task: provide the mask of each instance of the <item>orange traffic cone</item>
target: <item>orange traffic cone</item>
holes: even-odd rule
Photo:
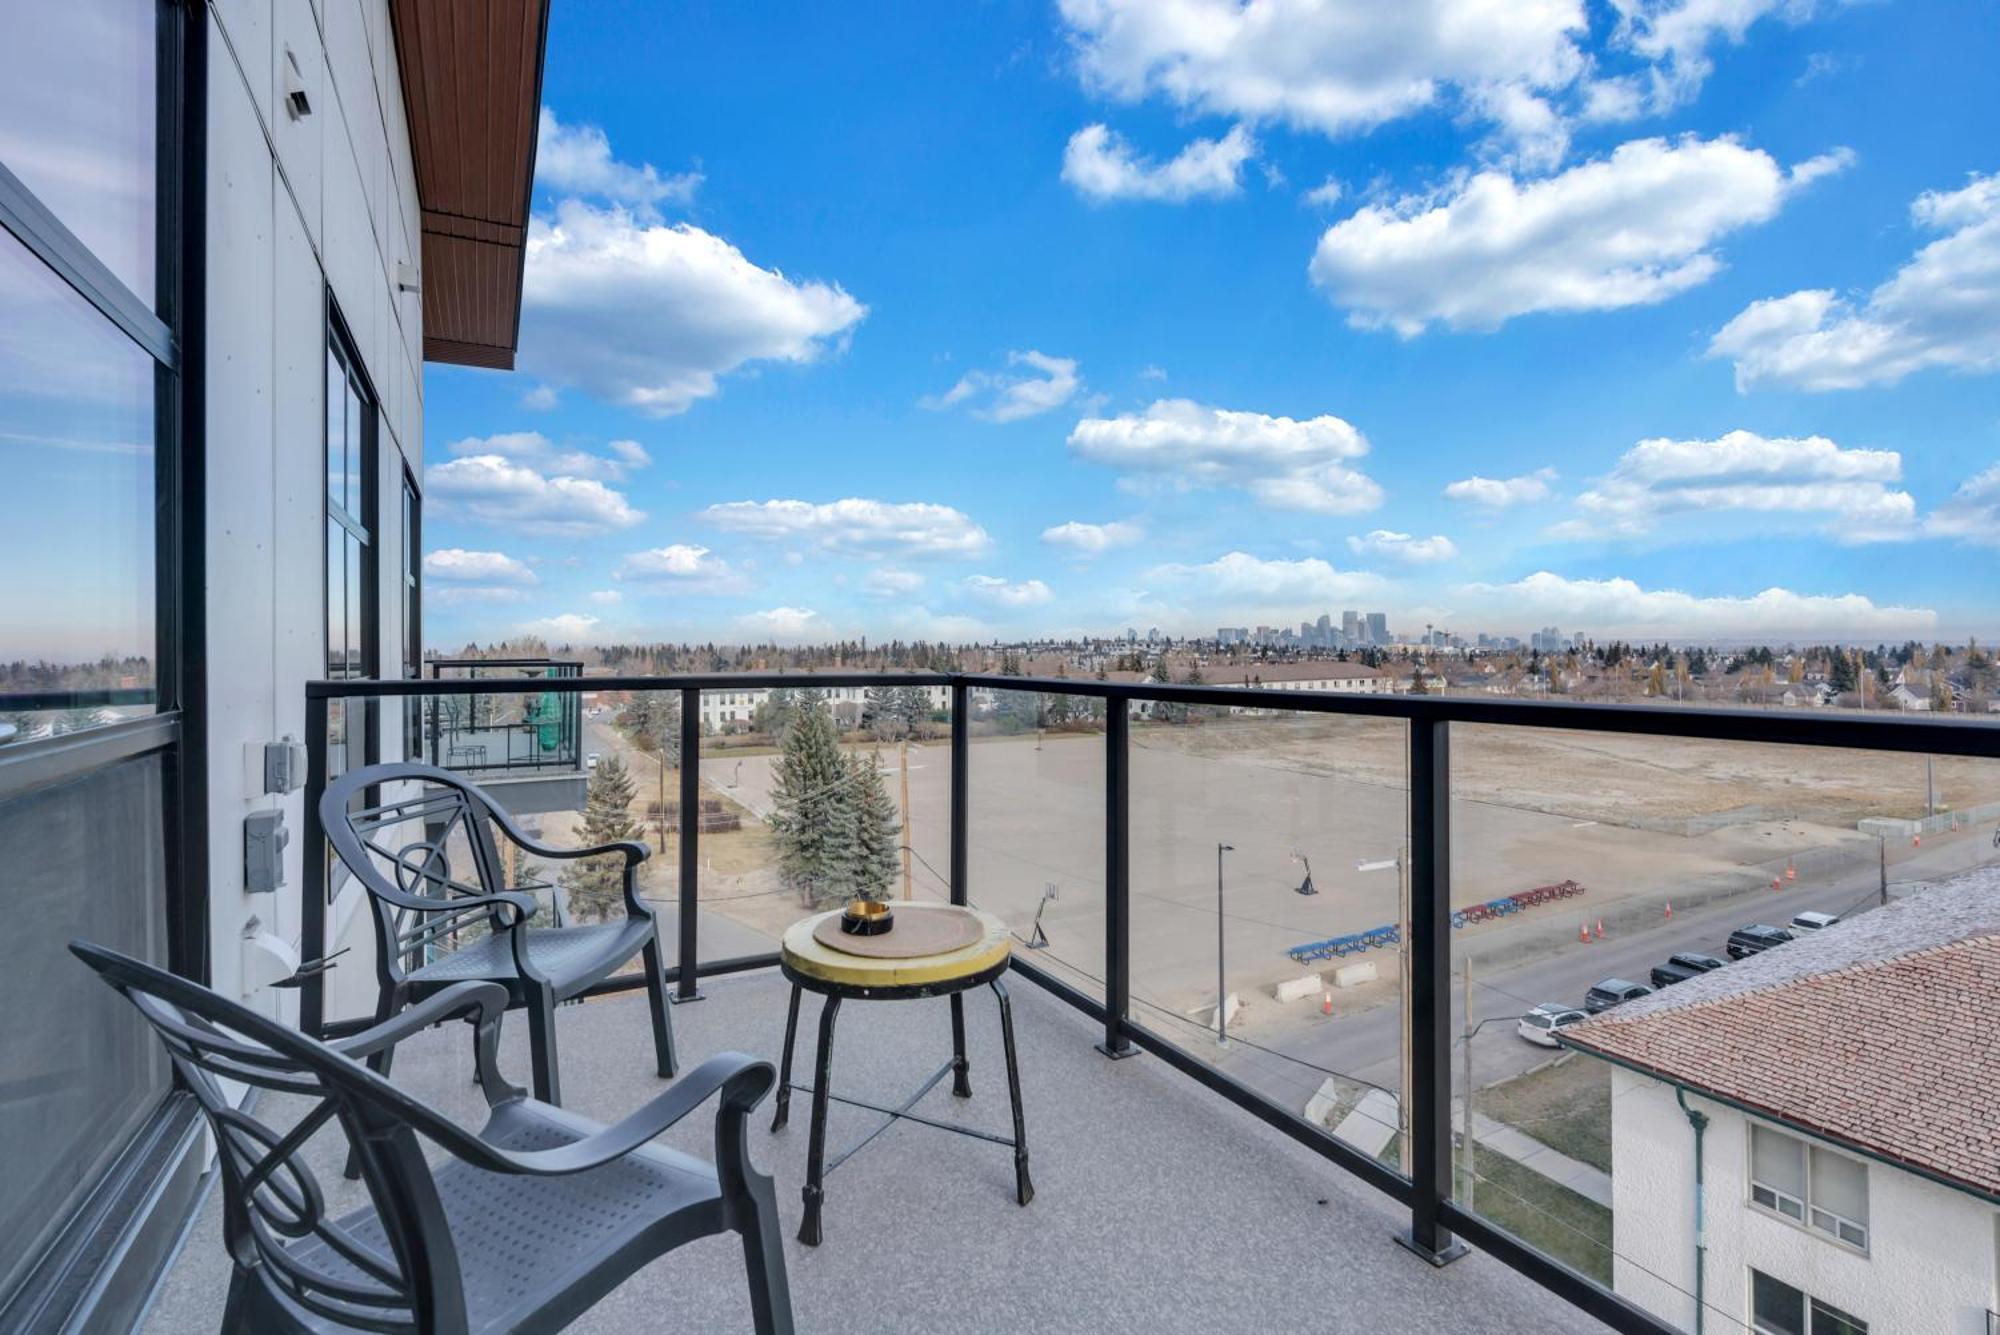
[[[1779,877],[1774,876],[1771,883],[1771,888],[1774,892],[1780,890],[1782,883]]]
[[[1600,941],[1603,939],[1604,933],[1603,921],[1600,917],[1596,924],[1596,939]]]
[[[1912,835],[1912,847],[1921,847],[1921,833]]]
[[[1665,906],[1665,918],[1671,919],[1673,915],[1673,909],[1670,899]]]
[[[1589,943],[1592,939],[1590,933],[1588,924],[1586,923],[1579,927],[1579,941],[1582,943]]]
[[[1785,872],[1785,879],[1788,881],[1796,881],[1796,871],[1792,859],[1788,858],[1788,863]]]
[[[1330,991],[1323,993],[1323,1014],[1330,1017],[1333,1013],[1333,1005]]]

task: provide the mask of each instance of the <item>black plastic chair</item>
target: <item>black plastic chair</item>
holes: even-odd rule
[[[446,987],[469,981],[497,983],[506,990],[509,1008],[525,1009],[528,1022],[534,1095],[548,1104],[561,1102],[554,1009],[642,955],[659,1076],[671,1078],[677,1065],[656,918],[636,893],[636,868],[651,855],[645,844],[628,841],[572,850],[535,843],[483,790],[445,769],[408,761],[352,770],[328,785],[320,801],[321,823],[341,863],[361,882],[373,901],[377,931],[378,1023]],[[531,893],[506,886],[494,829],[537,858],[567,860],[595,856],[623,856],[624,915],[618,922],[530,927],[538,906]],[[454,832],[462,832],[469,847],[473,878],[469,883],[452,877],[447,847]],[[386,1051],[370,1065],[387,1075],[391,1055]],[[460,945],[470,928],[484,924],[486,933]],[[374,801],[374,793],[404,793]]]
[[[747,1152],[747,1117],[774,1084],[771,1064],[731,1052],[712,1057],[623,1121],[606,1128],[536,1100],[504,1082],[494,1062],[506,992],[495,984],[460,984],[351,1039],[323,1044],[194,983],[90,943],[71,942],[71,951],[135,1004],[157,1032],[210,1122],[222,1175],[225,1243],[234,1262],[223,1332],[421,1332],[425,1335],[556,1331],[569,1324],[642,1266],[695,1239],[732,1230],[742,1236],[755,1329],[763,1335],[790,1335],[793,1325],[773,1181],[753,1168]],[[475,1061],[491,1112],[476,1136],[358,1062],[433,1024],[460,1016],[474,1019]],[[338,1124],[360,1166],[370,1204],[333,1219],[301,1149],[328,1123]],[[280,1133],[228,1101],[218,1078],[317,1100],[291,1130]],[[714,1164],[649,1142],[718,1092]],[[449,1153],[427,1164],[419,1135]]]

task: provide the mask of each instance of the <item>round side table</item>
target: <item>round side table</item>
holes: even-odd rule
[[[1033,1198],[1010,999],[1000,979],[1010,962],[1012,937],[998,917],[966,907],[897,903],[894,913],[961,914],[977,923],[980,938],[973,944],[947,952],[900,958],[885,958],[846,953],[826,945],[814,936],[821,922],[842,912],[838,909],[793,923],[781,940],[781,970],[792,984],[772,1131],[787,1125],[791,1090],[795,1088],[813,1095],[803,1217],[798,1239],[807,1246],[821,1243],[824,1177],[897,1121],[906,1120],[1013,1148],[1017,1203],[1025,1207]],[[952,1057],[899,1106],[889,1107],[832,1094],[830,1084],[835,1023],[843,1000],[914,1000],[944,996],[951,1000]],[[964,993],[983,985],[991,988],[998,1002],[1014,1133],[1012,1139],[923,1117],[911,1111],[949,1072],[955,1097],[970,1098],[969,1064],[965,1054]],[[825,1141],[830,1099],[882,1113],[889,1119],[827,1163]],[[809,1089],[791,1082],[802,992],[822,994],[814,1086]]]

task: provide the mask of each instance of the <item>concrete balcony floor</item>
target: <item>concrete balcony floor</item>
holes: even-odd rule
[[[1014,1205],[1008,1149],[907,1122],[892,1128],[828,1178],[823,1246],[787,1245],[797,1329],[813,1335],[1030,1331],[1124,1333],[1296,1331],[1562,1333],[1604,1328],[1489,1257],[1475,1254],[1436,1272],[1390,1241],[1407,1216],[1388,1200],[1148,1055],[1113,1063],[1095,1052],[1092,1024],[1024,979],[1011,978],[1036,1198],[1026,1209]],[[694,1244],[643,1269],[571,1329],[592,1332],[750,1330],[739,1244],[725,1236]],[[635,994],[564,1008],[558,1018],[566,1105],[595,1118],[612,1121],[664,1087],[651,1071],[645,1004]],[[948,1004],[937,1001],[846,1004],[841,1017],[833,1085],[838,1094],[897,1104],[949,1055]],[[682,1056],[689,1064],[726,1048],[777,1059],[789,987],[772,971],[710,980],[703,1000],[674,1010]],[[229,1267],[221,1242],[219,1190],[212,1190],[145,1323],[149,1333],[217,1330]],[[471,1079],[470,1030],[456,1024],[418,1036],[398,1053],[396,1081],[474,1127],[485,1107]],[[983,990],[966,1002],[973,1099],[957,1101],[941,1083],[916,1111],[1005,1134],[1008,1113],[995,1003]],[[788,1237],[798,1228],[810,1102],[795,1095],[789,1128],[772,1136],[768,1099],[753,1117],[753,1155],[775,1178]],[[361,1202],[359,1184],[343,1181],[335,1142],[324,1131],[310,1150],[335,1214]],[[879,1115],[835,1103],[829,1125],[830,1156],[874,1127]],[[675,1144],[706,1155],[712,1134],[712,1102],[669,1133]],[[805,998],[795,1079],[810,1084],[818,998]],[[503,1069],[526,1083],[525,1026],[510,1017],[503,1044]],[[288,1124],[281,1101],[267,1098],[258,1115],[275,1126]]]

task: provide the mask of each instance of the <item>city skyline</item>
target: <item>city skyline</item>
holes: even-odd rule
[[[552,642],[1060,639],[1136,624],[1189,636],[1368,602],[1404,621],[1529,633],[1546,624],[1587,627],[1602,638],[1878,642],[1982,639],[2000,620],[1986,579],[1999,539],[2000,165],[1980,127],[1996,119],[2000,36],[1968,5],[1746,5],[1733,19],[1669,24],[1647,6],[1556,5],[1492,18],[1496,65],[1474,68],[1427,31],[1405,32],[1406,94],[1346,66],[1310,22],[1295,39],[1318,54],[1295,69],[1219,9],[1220,55],[1170,18],[1142,26],[1114,0],[918,13],[833,41],[833,14],[690,16],[554,17],[516,374],[427,369],[426,616],[438,645],[537,633]]]

